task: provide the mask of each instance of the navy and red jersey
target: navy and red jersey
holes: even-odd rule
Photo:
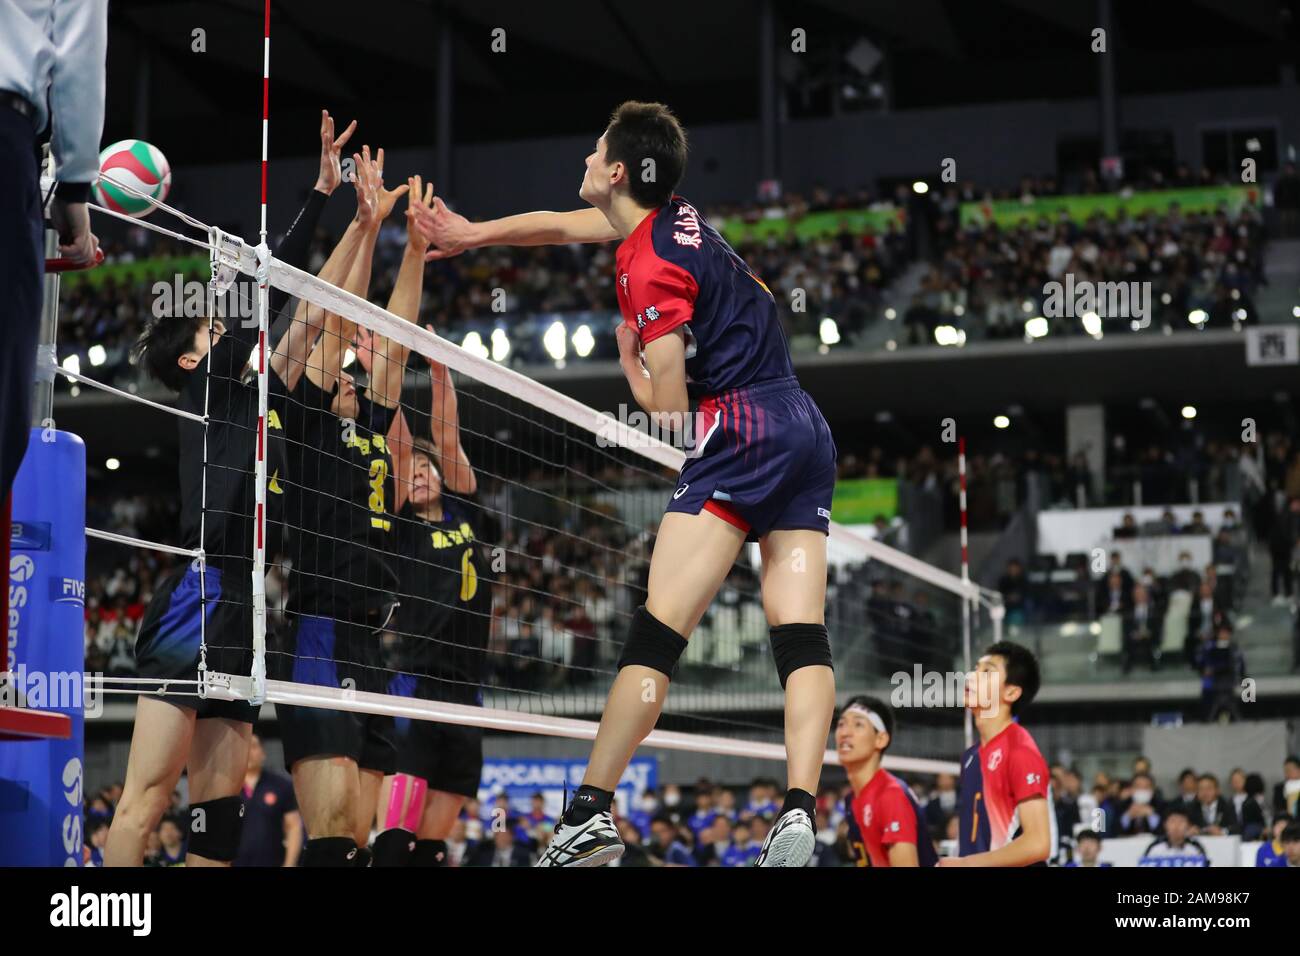
[[[960,764],[958,811],[959,832],[958,836],[959,856],[967,856],[988,851],[990,847],[989,817],[984,807],[983,778],[978,745],[974,745],[963,753]]]
[[[983,784],[977,795],[975,811],[987,817],[988,837],[987,850],[996,850],[1010,843],[1020,834],[1019,805],[1024,801],[1040,797],[1049,801],[1049,824],[1055,831],[1055,820],[1050,804],[1050,779],[1047,765],[1031,735],[1019,724],[1013,722],[978,749],[978,762]],[[1055,832],[1051,843],[1055,847]]]
[[[649,214],[616,250],[616,282],[619,305],[626,325],[638,332],[642,346],[675,329],[685,326],[688,393],[694,398],[794,376],[793,364],[772,293],[712,226],[687,201],[675,195],[670,202]]]
[[[938,858],[927,829],[922,809],[908,786],[887,771],[879,770],[862,790],[845,800],[849,827],[849,843],[851,854],[858,866],[890,867],[888,851],[894,844],[911,843],[917,847],[919,865],[923,867],[936,866]]]

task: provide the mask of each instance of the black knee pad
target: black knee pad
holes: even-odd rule
[[[642,605],[634,612],[628,637],[617,665],[618,669],[631,665],[647,666],[671,678],[681,655],[687,646],[687,640],[671,628],[659,621]]]
[[[770,642],[781,686],[784,690],[789,675],[802,667],[818,665],[831,667],[832,663],[828,633],[825,624],[810,624],[797,623],[770,627]]]
[[[190,809],[190,831],[187,851],[211,860],[228,863],[233,861],[237,853],[242,833],[244,805],[240,796],[231,796],[193,804]]]

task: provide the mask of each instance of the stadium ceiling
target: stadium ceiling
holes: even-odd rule
[[[653,4],[618,0],[453,0],[272,0],[272,152],[301,154],[313,131],[315,110],[325,105],[339,117],[364,116],[370,136],[395,146],[427,145],[432,140],[439,22],[451,23],[455,82],[453,131],[459,142],[579,133],[598,129],[613,104],[626,97],[653,98],[671,102],[688,123],[751,121],[757,116],[759,0],[661,0]],[[850,47],[864,38],[886,55],[872,78],[883,82],[893,108],[931,107],[976,102],[1094,95],[1098,68],[1087,44],[1096,20],[1096,0],[775,0],[777,37],[803,27],[809,40],[807,58],[783,56],[777,66],[790,87],[838,83]],[[166,142],[172,162],[214,160],[226,148],[243,156],[259,136],[262,0],[115,0],[110,6],[108,141],[134,135]],[[1300,0],[1113,0],[1121,93],[1277,83],[1280,64],[1300,59],[1294,24]],[[491,52],[492,30],[504,28],[507,53]],[[195,52],[197,30],[202,30],[205,52]]]

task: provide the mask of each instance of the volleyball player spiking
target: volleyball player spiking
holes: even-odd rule
[[[207,566],[201,574],[197,562],[177,569],[161,583],[142,619],[136,642],[137,671],[142,678],[193,680],[198,673],[201,642],[206,624],[207,669],[237,674],[250,673],[252,623],[253,477],[259,392],[246,362],[257,340],[257,324],[225,324],[220,319],[180,315],[160,317],[151,322],[136,345],[137,360],[151,377],[178,394],[178,407],[198,415],[209,413],[206,441],[202,424],[179,418],[180,527],[183,547],[205,549]],[[182,695],[142,694],[138,699],[124,790],[109,832],[104,864],[111,866],[141,865],[148,837],[167,808],[182,770],[188,766],[191,813],[188,865],[229,865],[237,851],[242,825],[240,791],[256,709],[245,703]],[[294,387],[323,323],[323,312],[300,303],[294,324],[279,340],[270,363],[268,441],[268,532],[278,525],[280,483],[285,480],[282,442],[278,436],[284,396]],[[300,267],[306,265],[312,238],[327,198],[341,182],[340,152],[355,128],[354,122],[335,139],[333,118],[321,112],[321,167],[315,187],[275,254],[281,260]],[[338,243],[319,275],[337,283],[347,274],[358,243],[353,230]]]
[[[815,844],[815,795],[834,708],[834,678],[824,617],[827,537],[836,466],[836,448],[821,412],[798,384],[773,295],[693,205],[674,192],[686,169],[687,139],[675,116],[661,104],[626,102],[618,107],[587,160],[580,196],[595,208],[567,213],[534,213],[473,225],[435,200],[433,259],[473,246],[500,244],[534,245],[622,239],[616,258],[616,292],[624,321],[617,331],[622,369],[636,400],[661,428],[684,428],[693,398],[699,398],[695,445],[661,522],[651,560],[646,604],[635,611],[582,785],[567,809],[539,866],[600,865],[624,852],[611,815],[613,792],[633,753],[658,720],[678,658],[747,540],[759,542],[762,556],[762,594],[778,676],[784,690],[788,788],[785,803],[755,865],[802,866],[810,860]]]
[[[395,524],[392,509],[392,466],[386,436],[400,401],[407,349],[374,335],[368,386],[358,386],[342,368],[345,346],[355,338],[356,325],[330,313],[322,334],[295,389],[289,395],[285,425],[290,466],[296,477],[288,523],[294,530],[287,610],[291,618],[286,653],[274,656],[275,676],[300,683],[350,690],[383,692],[384,683],[380,641],[396,609]],[[308,835],[301,863],[308,866],[344,866],[362,863],[383,776],[395,770],[392,718],[333,709],[282,705],[278,708],[285,754]],[[359,249],[344,288],[363,298],[368,292],[373,254],[380,227],[400,196],[408,193],[407,242],[387,310],[410,321],[418,317],[427,242],[411,212],[425,204],[424,187],[418,177],[391,191],[382,184],[383,150],[372,160],[367,146],[357,157]]]

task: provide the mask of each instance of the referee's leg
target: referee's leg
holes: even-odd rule
[[[0,168],[9,172],[0,179],[0,275],[4,276],[4,294],[0,296],[0,505],[7,499],[27,445],[30,423],[35,355],[41,307],[44,256],[42,238],[43,229],[35,131],[31,121],[7,105],[0,105]]]

